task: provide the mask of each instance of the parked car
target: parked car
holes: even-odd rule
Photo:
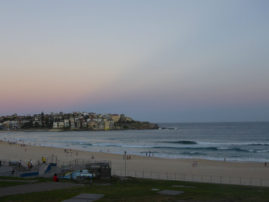
[[[66,174],[63,177],[63,179],[71,179],[75,180],[80,179],[91,179],[95,177],[93,173],[91,173],[87,170],[76,170],[76,171],[64,173]]]

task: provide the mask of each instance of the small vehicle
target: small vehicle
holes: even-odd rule
[[[89,172],[88,170],[78,170],[71,172],[67,172],[63,177],[63,179],[71,179],[75,180],[80,179],[90,179],[94,178],[94,174]]]

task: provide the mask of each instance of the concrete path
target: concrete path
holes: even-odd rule
[[[163,190],[157,193],[160,193],[158,194],[165,195],[169,195],[174,196],[179,195],[184,193],[184,191],[180,191],[170,190]]]
[[[16,180],[4,179],[0,179],[0,182],[19,182],[32,183],[38,182],[38,180]]]
[[[79,195],[67,200],[62,201],[64,202],[91,202],[95,201],[104,197],[104,195],[102,194],[81,194]]]
[[[37,192],[52,191],[50,190],[64,189],[74,187],[84,186],[85,185],[69,183],[53,182],[44,182],[46,183],[42,183],[28,184],[20,185],[9,187],[0,188],[0,197],[6,196],[9,195],[21,194],[28,193]]]
[[[0,176],[10,176],[12,171],[12,167],[6,166],[0,166]]]

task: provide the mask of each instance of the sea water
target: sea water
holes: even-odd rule
[[[22,143],[34,145],[47,146],[84,150],[94,152],[101,152],[122,154],[126,151],[129,154],[133,154],[145,156],[150,154],[151,156],[169,158],[194,158],[220,160],[235,161],[269,161],[269,122],[252,122],[248,123],[159,123],[160,129],[156,130],[134,130],[112,131],[85,131],[75,132],[71,131],[63,132],[22,132],[20,131],[0,132],[0,139],[2,140]]]

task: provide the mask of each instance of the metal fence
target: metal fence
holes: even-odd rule
[[[269,180],[267,179],[256,178],[238,177],[221,176],[211,175],[189,175],[182,173],[167,173],[169,172],[164,173],[148,171],[141,171],[125,170],[118,170],[112,169],[112,175],[119,176],[123,176],[141,178],[150,179],[171,180],[177,181],[196,182],[206,183],[225,184],[241,185],[258,186],[265,186],[265,187],[269,186]]]
[[[123,176],[149,179],[172,180],[176,181],[197,182],[209,183],[224,184],[244,185],[255,186],[260,186],[269,187],[269,179],[258,178],[250,177],[245,177],[237,176],[239,177],[229,176],[205,175],[195,175],[193,174],[179,173],[161,172],[140,170],[120,169],[116,169],[112,167],[112,175],[119,176]],[[78,159],[67,161],[60,161],[55,154],[50,156],[46,156],[47,163],[55,163],[62,168],[75,169],[84,169],[86,164],[100,162],[93,159],[89,160],[82,159]],[[39,166],[41,162],[35,161],[33,166]],[[2,161],[2,166],[10,163],[7,161]],[[102,161],[109,163],[111,168],[111,161]],[[26,166],[26,161],[21,163]]]

